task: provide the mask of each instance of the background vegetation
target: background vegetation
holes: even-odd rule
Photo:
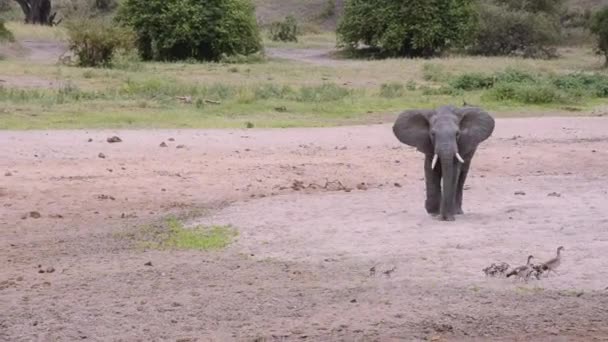
[[[8,19],[6,26],[18,42],[0,45],[0,97],[2,103],[0,129],[108,127],[272,127],[313,126],[383,122],[393,119],[394,113],[406,108],[435,106],[447,103],[480,105],[500,115],[588,115],[605,108],[608,85],[602,50],[604,24],[596,3],[546,0],[544,7],[529,7],[529,2],[471,2],[465,13],[470,20],[457,23],[456,31],[472,30],[473,34],[447,39],[452,32],[434,26],[415,37],[431,44],[423,48],[412,43],[412,35],[379,31],[376,50],[385,50],[385,41],[398,48],[390,53],[375,54],[395,57],[382,59],[352,59],[353,52],[333,52],[339,39],[334,31],[340,24],[345,5],[343,1],[314,0],[298,1],[256,0],[257,23],[253,26],[252,8],[245,2],[231,2],[248,33],[243,35],[231,34],[224,43],[211,44],[201,40],[215,33],[205,29],[201,35],[190,28],[205,24],[200,17],[209,13],[188,14],[189,7],[171,8],[171,15],[156,18],[136,0],[110,1],[76,0],[54,0],[54,10],[62,21],[59,26],[45,27],[22,24],[22,14],[14,1],[0,0],[6,5],[0,17]],[[67,50],[60,61],[30,54],[30,42],[41,42],[52,49]],[[166,1],[146,2],[149,7],[168,6]],[[395,58],[401,55],[421,55],[426,58]],[[478,15],[484,10],[493,11],[495,17]],[[211,54],[200,46],[217,47]],[[432,9],[423,3],[417,10]],[[173,28],[160,32],[155,26]],[[253,38],[242,46],[241,39]],[[488,44],[499,40],[503,45]]]

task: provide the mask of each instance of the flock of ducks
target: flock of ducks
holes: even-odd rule
[[[533,255],[528,255],[527,264],[510,269],[509,264],[503,262],[498,264],[494,264],[482,270],[488,276],[496,277],[497,276],[506,276],[507,278],[514,277],[517,279],[527,281],[533,277],[539,280],[543,274],[558,273],[556,269],[561,265],[561,251],[565,250],[563,246],[557,247],[557,256],[545,262],[538,264],[533,264],[532,261],[534,257]]]

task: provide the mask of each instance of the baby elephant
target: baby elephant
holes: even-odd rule
[[[480,108],[470,107],[458,108],[451,106],[444,106],[434,110],[409,110],[400,114],[393,127],[393,132],[402,143],[415,147],[426,156],[424,165],[426,186],[426,209],[429,214],[438,215],[441,220],[448,221],[455,221],[454,215],[463,214],[462,208],[463,188],[470,166],[472,158],[478,145],[489,137],[493,132],[495,125],[494,119],[487,113]]]

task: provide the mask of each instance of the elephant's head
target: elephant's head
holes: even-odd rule
[[[415,147],[428,156],[433,156],[430,168],[435,169],[437,162],[441,162],[441,173],[443,180],[443,190],[441,206],[442,217],[445,214],[453,216],[455,191],[461,164],[469,163],[478,145],[492,134],[495,125],[492,117],[481,109],[472,107],[458,108],[450,106],[446,106],[433,110],[411,110],[403,112],[398,118],[393,127],[394,134],[403,143]]]

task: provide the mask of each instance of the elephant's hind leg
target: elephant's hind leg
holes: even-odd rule
[[[434,170],[431,167],[432,163],[433,155],[426,155],[424,169],[425,169],[426,197],[425,206],[427,213],[433,215],[437,215],[440,213],[441,195],[441,166],[439,161]]]

